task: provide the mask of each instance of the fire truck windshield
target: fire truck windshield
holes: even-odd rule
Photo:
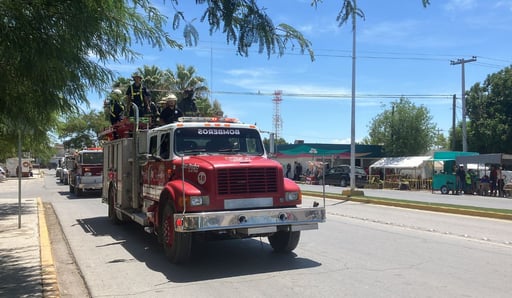
[[[96,152],[84,152],[82,153],[81,162],[84,164],[102,164],[103,160],[103,153],[100,151]]]
[[[174,135],[174,151],[178,154],[185,154],[185,155],[206,153],[211,154],[236,154],[263,155],[264,151],[263,146],[259,132],[255,129],[245,128],[217,127],[203,127],[199,128],[185,127],[176,129]]]

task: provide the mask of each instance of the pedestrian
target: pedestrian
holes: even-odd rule
[[[489,188],[489,177],[486,173],[480,180],[480,187],[479,194],[485,196],[489,195],[488,194]]]
[[[178,109],[176,103],[177,103],[177,99],[175,95],[171,93],[167,95],[167,96],[162,99],[166,101],[166,106],[164,107],[160,113],[160,124],[163,125],[172,123],[178,121],[178,117],[179,118],[183,116],[182,110]]]
[[[289,177],[291,170],[291,164],[289,163],[287,163],[286,168],[286,175],[285,173],[286,178],[290,178]]]
[[[301,180],[303,168],[300,162],[297,162],[297,164],[298,164],[296,169],[297,171],[297,180],[299,181]]]
[[[127,108],[129,111],[129,116],[134,118],[134,114],[131,103],[135,103],[138,107],[139,117],[143,117],[146,113],[149,107],[150,95],[146,88],[142,83],[142,76],[138,73],[134,73],[132,76],[134,83],[129,86],[126,91],[126,96]]]
[[[490,195],[492,196],[496,196],[497,192],[498,174],[498,170],[497,172],[496,166],[492,165],[490,171],[489,181],[490,191]]]
[[[498,196],[500,197],[504,197],[504,188],[505,182],[504,177],[505,177],[502,173],[502,167],[498,167],[497,174],[497,186]]]
[[[472,181],[472,170],[470,169],[466,172],[465,176],[465,180],[466,186],[465,193],[472,194],[473,194]]]
[[[465,192],[466,178],[464,168],[461,164],[458,169],[456,171],[456,189],[457,187],[456,194],[457,194]]]

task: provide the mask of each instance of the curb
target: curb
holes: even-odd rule
[[[37,200],[37,205],[39,225],[40,250],[41,268],[41,278],[43,290],[43,297],[60,297],[60,294],[58,285],[56,269],[54,263],[48,229],[45,216],[44,207],[40,196]]]
[[[380,205],[412,209],[435,212],[439,212],[462,215],[490,218],[508,220],[512,220],[512,214],[495,211],[491,211],[494,209],[486,210],[482,210],[465,206],[454,205],[452,206],[446,206],[433,203],[425,203],[409,201],[400,201],[392,199],[360,197],[354,196],[347,196],[330,193],[326,193],[325,198],[348,201],[358,202],[362,203]],[[318,197],[324,197],[323,193],[308,191],[302,191],[303,195]]]

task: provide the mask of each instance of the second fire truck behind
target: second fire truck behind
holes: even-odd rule
[[[103,153],[102,148],[85,148],[85,149],[75,152],[73,157],[69,160],[72,165],[68,170],[68,175],[69,191],[77,196],[81,195],[85,192],[98,192],[102,190],[102,181],[103,183],[102,171]]]
[[[302,197],[300,189],[294,181],[284,177],[282,165],[267,157],[259,131],[254,125],[243,124],[233,119],[221,118],[184,118],[178,122],[151,129],[140,129],[141,125],[128,123],[115,125],[110,131],[110,140],[104,143],[103,186],[102,198],[108,205],[108,217],[115,223],[134,221],[145,227],[146,231],[156,234],[171,262],[178,263],[189,260],[193,238],[204,240],[256,237],[267,236],[271,247],[278,252],[289,252],[297,248],[301,230],[318,229],[318,223],[325,221],[325,207],[301,207]]]

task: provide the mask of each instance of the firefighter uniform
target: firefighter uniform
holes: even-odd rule
[[[147,106],[150,95],[145,86],[143,86],[141,82],[142,78],[139,74],[135,74],[131,77],[136,81],[130,85],[126,91],[126,95],[129,106],[127,107],[129,110],[129,116],[132,117],[134,116],[134,113],[130,103],[132,102],[136,104],[139,110],[139,117],[143,117],[147,111]]]

